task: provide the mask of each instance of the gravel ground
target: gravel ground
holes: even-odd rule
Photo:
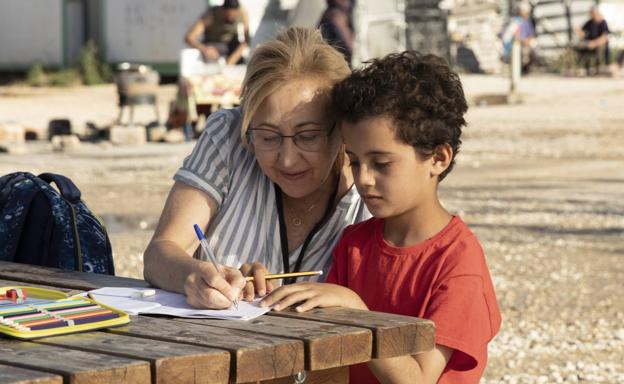
[[[459,213],[479,237],[486,252],[503,315],[502,329],[490,347],[490,359],[483,383],[624,383],[624,300],[623,295],[624,265],[624,81],[604,78],[566,78],[539,76],[524,79],[520,89],[524,102],[517,105],[491,105],[498,97],[476,97],[501,95],[507,90],[507,81],[501,77],[463,76],[465,88],[470,100],[481,100],[469,110],[467,128],[456,168],[441,185],[442,200],[450,210]],[[112,147],[106,144],[85,144],[73,153],[53,153],[46,142],[28,143],[27,153],[20,155],[0,154],[0,175],[16,170],[55,171],[68,175],[80,186],[87,204],[105,219],[110,232],[118,275],[140,277],[142,272],[141,254],[154,229],[174,172],[194,144],[152,144],[141,147]],[[79,130],[87,120],[103,126],[117,116],[114,88],[109,85],[91,88],[39,89],[0,86],[0,121],[13,120],[38,129],[44,128],[50,118],[69,117]],[[173,96],[174,86],[163,86],[160,95],[161,111]],[[153,110],[147,108],[137,112],[137,120],[150,118]]]

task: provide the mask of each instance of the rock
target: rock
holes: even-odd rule
[[[146,142],[146,131],[145,127],[141,126],[112,126],[110,129],[110,140],[113,144],[118,145],[144,145]]]
[[[26,133],[25,129],[22,125],[12,122],[5,122],[0,124],[0,145],[4,145],[21,144],[25,142]]]
[[[52,147],[54,151],[72,151],[81,147],[81,143],[77,135],[56,135],[51,138]]]
[[[107,140],[103,140],[97,144],[101,149],[106,150],[111,149],[113,146],[111,142]]]
[[[179,143],[185,141],[185,137],[182,131],[177,129],[175,129],[167,132],[165,136],[165,141],[168,143]]]
[[[167,134],[167,129],[165,126],[159,125],[155,126],[147,127],[147,140],[150,142],[159,142],[164,141]]]
[[[0,153],[7,153],[13,155],[22,155],[27,153],[27,149],[26,145],[22,143],[18,143],[4,144],[0,143]]]

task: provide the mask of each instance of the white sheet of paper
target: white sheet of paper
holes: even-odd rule
[[[187,303],[184,295],[163,290],[156,289],[156,294],[152,296],[144,298],[135,298],[136,294],[141,292],[141,289],[117,287],[105,287],[90,291],[90,292],[97,301],[134,315],[139,314],[162,314],[180,317],[197,318],[209,318],[243,320],[250,320],[268,312],[270,308],[258,307],[259,299],[252,302],[239,301],[239,308],[237,311],[234,307],[224,310],[216,310],[198,309],[191,306]]]

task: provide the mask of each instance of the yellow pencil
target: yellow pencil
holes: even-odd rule
[[[271,274],[265,275],[265,280],[279,279],[293,277],[309,276],[318,275],[322,275],[324,271],[321,270],[317,271],[297,272],[291,273]],[[252,281],[254,281],[254,277],[252,276],[245,277],[245,278],[247,282]]]

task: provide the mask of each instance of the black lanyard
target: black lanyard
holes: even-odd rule
[[[274,183],[274,185],[276,196],[276,202],[278,211],[280,235],[283,263],[284,269],[284,273],[289,273],[290,271],[288,246],[287,231],[284,216],[284,212],[282,196],[282,192],[279,186]],[[320,221],[316,223],[304,241],[299,254],[297,258],[293,272],[297,272],[300,270],[304,255],[307,248],[312,239],[331,215],[333,210],[338,188],[339,180],[338,180],[327,206],[323,216]],[[296,278],[286,278],[282,280],[284,285],[295,283]]]

